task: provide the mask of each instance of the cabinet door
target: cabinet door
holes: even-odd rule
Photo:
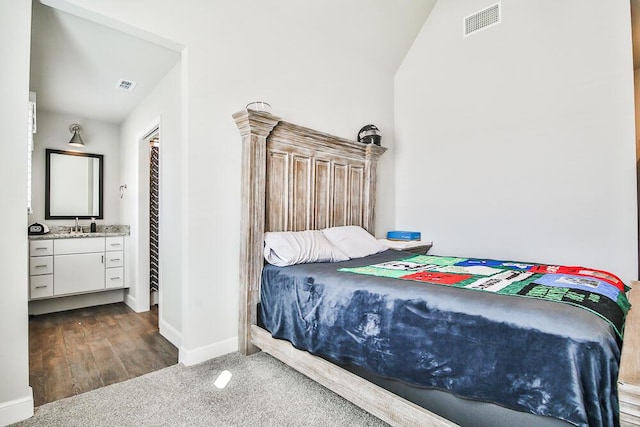
[[[95,253],[64,255],[58,255],[54,256],[54,295],[61,295],[79,293],[105,289],[105,267],[104,252],[102,253]]]

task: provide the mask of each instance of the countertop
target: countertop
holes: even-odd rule
[[[28,235],[29,240],[65,239],[74,238],[88,238],[107,237],[126,236],[130,235],[130,227],[127,225],[98,225],[96,233],[86,232],[70,233],[71,226],[66,225],[64,226],[49,226],[50,233],[35,235]],[[83,223],[83,228],[86,230],[89,226]]]
[[[105,232],[83,233],[48,233],[40,235],[28,235],[29,240],[37,240],[56,239],[79,238],[111,237],[120,236],[125,236],[129,235],[129,232]]]

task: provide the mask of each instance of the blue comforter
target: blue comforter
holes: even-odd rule
[[[274,337],[288,340],[296,347],[343,364],[354,364],[380,376],[398,379],[414,386],[444,390],[461,397],[495,403],[512,409],[558,418],[579,426],[618,425],[617,381],[620,353],[615,331],[608,322],[588,311],[560,303],[473,291],[452,287],[340,272],[339,268],[364,266],[408,257],[406,252],[387,251],[370,257],[338,263],[303,264],[287,267],[264,266],[261,293],[262,321]]]

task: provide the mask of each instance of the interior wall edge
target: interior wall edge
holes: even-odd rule
[[[145,30],[108,17],[105,15],[83,8],[65,0],[36,0],[47,6],[54,8],[79,17],[122,32],[141,39],[167,48],[176,52],[180,52],[185,48],[183,44],[160,36]]]

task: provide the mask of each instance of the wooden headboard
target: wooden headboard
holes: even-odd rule
[[[249,354],[257,350],[251,343],[250,326],[256,324],[263,257],[264,231],[298,231],[344,225],[359,225],[375,235],[375,202],[377,161],[387,149],[376,145],[366,144],[337,137],[283,121],[279,118],[268,113],[249,110],[244,110],[232,115],[242,135],[242,190],[241,225],[239,352]]]

